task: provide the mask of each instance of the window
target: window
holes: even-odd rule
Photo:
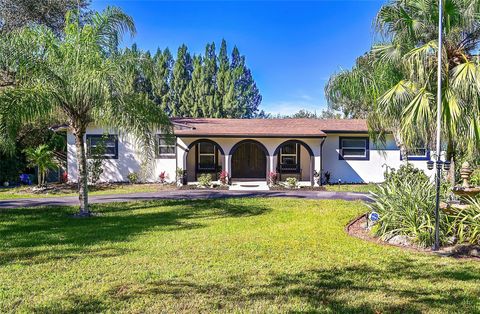
[[[164,135],[157,135],[157,158],[170,158],[175,157],[175,152],[176,154],[175,147],[176,149],[175,141],[173,137],[168,137]]]
[[[198,170],[215,170],[216,166],[216,149],[214,144],[207,142],[203,142],[198,144],[197,143],[198,161]]]
[[[430,151],[426,148],[414,148],[412,149],[407,149],[407,159],[410,160],[430,160]],[[400,152],[400,157],[402,161],[402,155]]]
[[[369,160],[369,137],[340,137],[340,154],[339,159],[350,160]]]
[[[281,147],[280,159],[280,163],[283,165],[297,165],[298,163],[298,145],[295,143],[287,143]]]
[[[115,135],[86,135],[87,145],[87,156],[90,158],[118,159],[118,137]]]

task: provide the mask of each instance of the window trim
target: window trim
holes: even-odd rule
[[[293,164],[299,166],[299,144],[294,142],[292,143],[287,143],[281,147],[280,152],[280,164],[283,165],[284,165],[282,156],[290,157],[294,157],[295,159],[295,163]],[[295,149],[295,151],[294,153],[286,154],[288,153],[283,153],[284,146],[288,145],[290,144],[294,145]]]
[[[87,159],[118,159],[118,153],[119,155],[118,148],[118,135],[114,134],[86,134],[86,141],[87,155]],[[93,138],[101,138],[105,137],[112,138],[114,139],[115,147],[115,153],[114,155],[110,155],[94,156],[91,154],[91,147],[90,140]]]
[[[216,144],[208,142],[198,142],[196,146],[197,165],[196,170],[197,168],[197,172],[215,172],[217,167],[217,148]],[[213,156],[213,163],[212,167],[206,168],[202,168],[200,162],[200,157],[202,156]],[[201,144],[208,144],[213,146],[213,152],[211,153],[201,153]]]
[[[167,136],[163,134],[156,134],[155,151],[156,160],[157,159],[171,159],[176,157],[177,153],[176,137],[172,137],[174,138],[174,142],[170,145],[160,145],[160,139],[164,139],[168,137]],[[163,153],[165,154],[160,153],[160,147],[173,147],[175,152],[171,153]]]
[[[370,141],[369,137],[344,136],[343,137],[339,137],[339,160],[361,160],[366,161],[370,160]],[[344,156],[343,153],[343,141],[346,140],[363,140],[365,141],[365,145],[364,150],[365,148],[365,156],[356,156],[358,157],[352,156]]]
[[[407,160],[410,161],[427,161],[431,159],[431,153],[429,148],[427,147],[423,148],[415,148],[418,149],[423,149],[427,152],[426,153],[425,155],[407,155]],[[403,157],[401,151],[399,151],[400,155],[400,160],[404,161],[403,160]],[[408,150],[407,151],[408,153]]]

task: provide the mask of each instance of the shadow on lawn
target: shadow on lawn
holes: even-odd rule
[[[478,269],[465,265],[458,271],[442,270],[437,264],[417,261],[414,269],[409,259],[400,259],[398,262],[381,269],[365,265],[348,266],[331,269],[317,269],[296,273],[275,273],[265,280],[268,284],[256,283],[245,277],[232,277],[221,283],[199,283],[193,280],[158,280],[146,283],[122,284],[111,289],[102,295],[92,297],[90,302],[86,297],[71,296],[63,300],[62,312],[69,312],[68,308],[81,312],[109,310],[129,310],[122,307],[127,304],[131,305],[140,300],[141,307],[156,304],[158,311],[175,312],[240,312],[244,311],[275,312],[392,313],[422,313],[426,311],[443,312],[474,313],[479,306],[478,291],[467,291],[457,288],[465,281],[480,281]],[[415,285],[417,279],[429,280],[433,283],[447,280],[452,281],[458,286],[445,289]],[[57,304],[31,309],[35,311],[54,312],[60,309]]]
[[[90,247],[99,244],[126,241],[138,234],[154,229],[167,232],[176,230],[202,228],[204,220],[231,217],[242,217],[262,214],[269,210],[266,206],[228,202],[224,200],[186,200],[184,201],[161,201],[107,204],[93,206],[93,210],[98,216],[83,219],[71,218],[74,209],[69,207],[61,208],[7,209],[0,211],[0,234],[4,247],[0,252],[0,265],[14,261],[24,263],[37,263],[55,259],[76,258],[83,254],[87,253],[93,256],[114,256],[124,254],[127,252],[115,246],[99,249]]]

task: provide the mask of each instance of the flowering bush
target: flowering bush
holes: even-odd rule
[[[223,185],[227,185],[228,183],[229,178],[228,174],[229,173],[224,170],[220,172],[219,179],[221,184]]]
[[[277,185],[279,178],[279,176],[277,172],[269,172],[267,179],[269,185],[274,186],[272,185]]]
[[[164,184],[166,182],[167,176],[166,171],[162,171],[159,176],[159,179],[160,183]]]

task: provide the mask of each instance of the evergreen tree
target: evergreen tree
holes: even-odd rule
[[[189,110],[186,110],[186,106],[182,102],[182,97],[186,89],[191,78],[192,68],[192,60],[186,45],[182,45],[178,50],[177,57],[173,69],[173,75],[172,80],[170,86],[170,105],[169,107],[171,116],[176,117],[184,116],[184,113]]]
[[[182,98],[182,104],[184,104],[185,108],[188,108],[188,112],[181,113],[186,116],[195,117],[203,117],[204,115],[201,106],[202,95],[201,91],[202,75],[202,56],[193,56],[193,70],[192,74],[191,79],[188,84],[187,88]]]
[[[229,117],[230,115],[231,107],[230,109],[231,104],[226,103],[227,99],[227,95],[229,91],[232,84],[232,75],[229,61],[226,41],[223,38],[221,45],[218,60],[219,65],[218,68],[216,84],[216,98],[215,96],[216,107],[218,111],[220,116]]]
[[[221,117],[221,114],[216,106],[215,100],[216,86],[217,62],[215,48],[215,44],[211,43],[206,45],[204,60],[202,70],[203,68],[200,90],[202,96],[201,100],[202,111],[205,117]]]
[[[167,47],[163,53],[159,48],[157,51],[153,59],[153,70],[151,74],[151,78],[153,93],[154,98],[156,103],[164,110],[169,113],[171,112],[170,103],[170,84],[172,76],[172,69],[174,61],[172,55]]]

